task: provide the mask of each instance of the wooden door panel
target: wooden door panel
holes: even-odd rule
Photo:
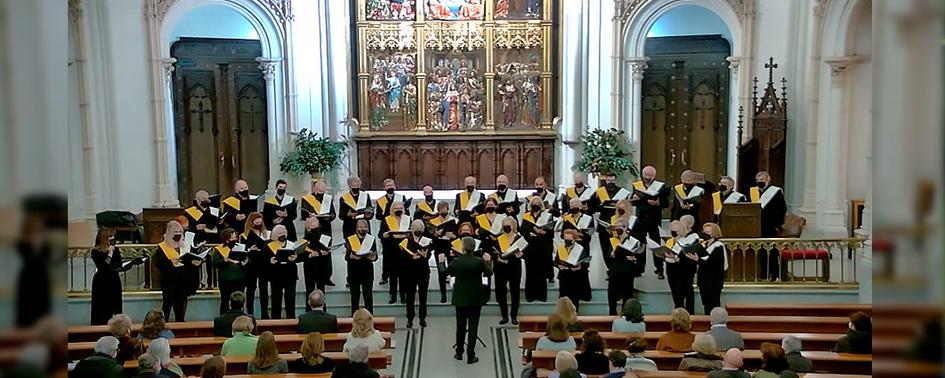
[[[250,186],[260,192],[266,187],[268,178],[268,134],[265,95],[259,86],[248,84],[237,89],[236,108],[236,128],[234,129],[237,140],[238,150],[238,164],[240,177],[245,178]]]
[[[175,140],[177,141],[178,175],[180,202],[184,205],[191,203],[194,193],[201,188],[213,192],[220,189],[217,179],[220,172],[219,158],[220,150],[215,136],[218,132],[217,117],[217,107],[215,101],[215,75],[214,71],[194,70],[181,75],[176,81],[178,88],[175,100],[176,124]]]

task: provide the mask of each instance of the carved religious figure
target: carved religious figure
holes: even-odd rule
[[[414,20],[414,0],[367,0],[366,4],[365,13],[369,20],[393,21]]]
[[[517,90],[511,80],[507,79],[503,84],[501,84],[498,90],[501,97],[502,105],[501,111],[503,116],[502,125],[506,127],[511,127],[515,124],[517,116],[517,111],[516,106],[517,98],[516,94]]]
[[[369,92],[370,123],[372,128],[379,129],[387,127],[391,122],[391,117],[401,117],[416,113],[416,89],[415,60],[412,55],[405,53],[394,53],[389,55],[375,56],[373,62],[371,75],[372,79]]]
[[[427,129],[433,131],[454,131],[477,130],[483,128],[483,117],[475,112],[481,113],[483,97],[483,81],[478,70],[474,66],[471,59],[465,57],[447,58],[435,58],[430,62],[436,62],[428,76],[427,97],[426,104],[434,106],[434,109],[428,109]]]
[[[494,0],[494,17],[497,19],[537,19],[541,18],[541,0]]]
[[[427,0],[427,18],[437,20],[479,20],[483,19],[483,7],[482,0]]]

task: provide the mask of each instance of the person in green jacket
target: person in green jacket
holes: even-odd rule
[[[223,344],[221,352],[221,356],[252,356],[255,354],[258,338],[252,335],[253,323],[252,317],[244,316],[240,316],[234,320],[232,328],[233,330],[233,337],[226,339]]]
[[[488,298],[482,284],[482,278],[492,275],[492,263],[490,254],[483,254],[482,258],[475,256],[476,240],[471,237],[463,237],[462,242],[463,251],[447,266],[446,255],[440,255],[438,267],[440,271],[448,272],[455,280],[452,302],[456,309],[457,328],[456,333],[456,352],[454,358],[462,360],[464,349],[467,353],[467,364],[472,364],[478,362],[475,352],[475,345],[478,335],[478,327],[481,308]],[[468,337],[465,342],[465,349],[463,337],[467,335],[467,323],[468,325]]]
[[[247,261],[245,253],[242,253],[242,259],[237,259],[234,252],[231,257],[231,250],[235,247],[239,237],[236,231],[230,228],[226,228],[221,233],[221,244],[215,247],[212,254],[212,265],[219,270],[219,286],[221,298],[220,301],[220,314],[227,312],[230,295],[234,292],[239,291],[244,291],[246,286],[244,267]]]

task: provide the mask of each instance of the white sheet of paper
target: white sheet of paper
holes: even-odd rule
[[[362,240],[361,245],[358,251],[357,250],[357,255],[362,256],[371,253],[371,248],[375,241],[375,237],[370,234],[366,234],[364,239]]]
[[[257,195],[250,195],[249,198],[249,200],[257,200],[259,196]]]
[[[664,183],[660,181],[653,181],[650,185],[650,186],[646,188],[647,189],[642,192],[650,196],[657,196],[659,192],[663,187]]]
[[[593,195],[594,195],[595,191],[590,189],[591,188],[586,188],[583,193],[579,196],[579,199],[583,202],[590,200]]]
[[[320,243],[324,246],[329,247],[332,239],[331,236],[327,235],[321,235],[319,242]]]
[[[653,249],[657,249],[661,247],[663,245],[655,241],[648,237],[647,238],[646,240],[647,244],[647,248],[652,250]]]
[[[401,218],[398,228],[399,229],[395,231],[408,231],[410,230],[410,226],[411,220],[408,216],[404,215]]]
[[[492,222],[490,229],[490,232],[495,235],[499,235],[502,231],[502,225],[503,221],[508,217],[503,214],[497,214]]]
[[[483,286],[488,286],[489,284],[489,278],[487,277],[482,277],[481,281]],[[456,277],[450,276],[449,279],[449,285],[451,286],[455,286]]]
[[[209,207],[209,211],[212,216],[220,218],[220,209],[215,207]]]
[[[577,266],[580,259],[583,251],[583,247],[578,244],[574,244],[571,249],[568,256],[567,261],[571,266]]]
[[[728,195],[723,202],[723,204],[727,204],[738,203],[741,199],[744,196],[739,193],[733,191],[733,192]]]
[[[627,224],[626,226],[628,231],[634,228],[636,224],[637,220],[637,217],[633,215],[631,215],[627,220]]]
[[[267,230],[263,233],[262,238],[264,240],[270,240],[271,233],[272,232]]]
[[[540,227],[544,227],[546,225],[551,221],[552,217],[550,213],[551,212],[544,211],[539,217],[536,221],[536,226]]]
[[[628,237],[624,242],[619,245],[619,247],[633,253],[636,253],[641,243],[639,240],[633,237]]]
[[[426,237],[421,237],[420,241],[418,243],[420,246],[425,248],[429,246],[432,241],[430,238]]]
[[[516,202],[517,198],[516,192],[512,190],[507,190],[507,191],[504,196],[503,195],[500,199],[500,203],[511,203]]]
[[[240,243],[236,243],[232,249],[231,248],[231,252],[246,252],[246,248],[245,244]]]
[[[694,186],[689,192],[687,195],[684,199],[687,200],[691,200],[698,197],[703,196],[701,195],[705,192],[702,188],[698,186]]]
[[[480,194],[478,190],[474,190],[470,195],[469,193],[469,200],[468,200],[466,205],[463,210],[468,211],[473,211],[474,208],[479,205]]]
[[[611,199],[615,201],[623,200],[629,198],[631,192],[621,187],[618,191]]]
[[[592,217],[582,213],[582,217],[578,220],[577,227],[582,230],[590,228],[590,224],[592,220]]]
[[[367,197],[366,195],[362,193],[358,198],[355,209],[354,210],[356,211],[364,209],[367,207]]]
[[[319,208],[318,211],[319,214],[330,214],[331,210],[332,202],[333,197],[329,194],[325,193],[327,194],[324,194]]]
[[[181,250],[186,252],[184,253],[189,253],[194,244],[195,233],[189,231],[184,233],[183,240],[180,245]]]
[[[506,254],[511,253],[513,253],[517,251],[524,251],[524,250],[528,245],[527,239],[523,237],[519,237],[509,248],[506,253]]]
[[[200,253],[187,252],[190,254],[196,256],[200,259],[202,260],[205,259],[210,249],[206,249],[204,252]]]

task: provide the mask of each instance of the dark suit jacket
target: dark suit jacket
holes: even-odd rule
[[[334,315],[321,310],[312,310],[299,316],[298,331],[301,334],[305,334],[313,332],[329,333],[333,333],[338,331],[337,317]]]
[[[480,306],[485,303],[488,299],[487,293],[483,290],[482,277],[492,275],[492,267],[491,263],[486,263],[482,258],[466,253],[458,255],[446,268],[440,263],[440,269],[449,273],[449,275],[456,277],[452,300],[452,305],[465,307],[470,306]]]
[[[230,309],[225,313],[215,318],[213,328],[214,332],[214,336],[223,337],[232,337],[232,324],[235,319],[240,316],[250,316],[252,319],[252,315],[249,315],[242,310],[234,309]],[[254,327],[255,329],[255,319],[253,319]]]
[[[749,378],[752,376],[743,370],[715,370],[708,373],[706,377],[709,378]]]
[[[798,352],[794,352],[790,353],[786,353],[785,357],[788,363],[788,368],[798,373],[804,373],[812,371],[812,364],[811,360],[803,356]]]
[[[101,377],[108,378],[117,378],[124,377],[124,369],[115,359],[110,356],[98,353],[95,354],[80,361],[69,375],[71,377],[82,377],[97,378]]]
[[[368,365],[365,363],[350,363],[336,366],[334,371],[330,377],[347,378],[379,378],[379,374]]]

